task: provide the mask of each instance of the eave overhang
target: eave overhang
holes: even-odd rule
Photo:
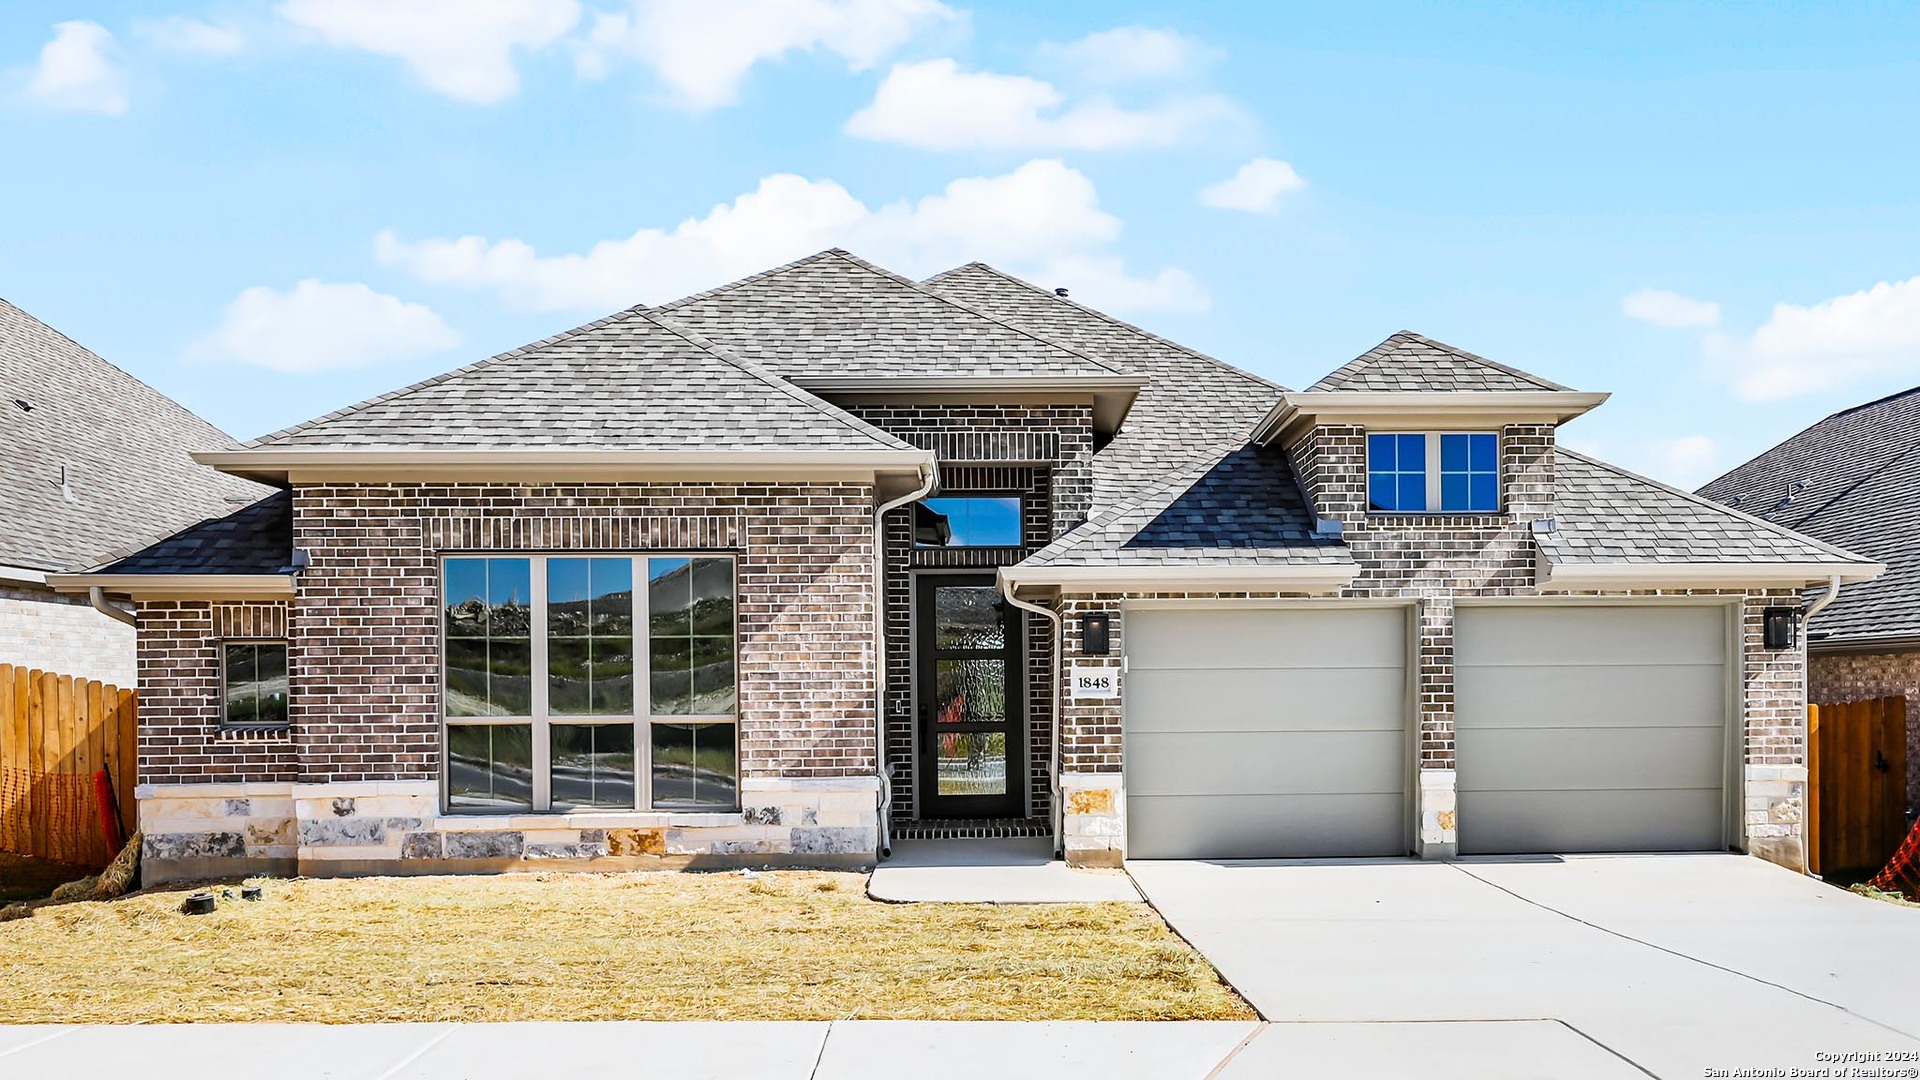
[[[1822,637],[1816,619],[1807,634],[1808,650],[1816,654],[1864,654],[1920,652],[1920,634],[1886,634],[1875,636],[1853,636],[1840,638]]]
[[[810,451],[718,450],[658,451],[556,449],[270,448],[199,452],[192,458],[221,471],[272,484],[401,480],[454,482],[567,480],[644,481],[872,480],[894,474],[931,475],[936,463],[930,450],[905,449]]]
[[[788,380],[806,391],[827,398],[850,396],[952,399],[1032,398],[1049,399],[1090,397],[1093,405],[1093,427],[1104,436],[1116,432],[1148,380],[1140,376],[1122,375],[1054,376],[979,376],[959,377],[798,375]]]
[[[1376,429],[1495,428],[1509,424],[1564,424],[1605,402],[1610,394],[1566,391],[1335,391],[1286,392],[1255,429],[1254,442],[1264,445],[1291,436],[1302,429],[1323,424],[1352,425]]]
[[[1673,562],[1553,563],[1542,553],[1537,559],[1536,582],[1540,589],[1569,590],[1612,590],[1642,588],[1802,588],[1828,583],[1836,574],[1845,585],[1873,580],[1885,572],[1885,565],[1874,563]]]
[[[48,584],[61,593],[80,593],[98,587],[108,593],[155,600],[189,600],[292,599],[296,593],[292,574],[243,575],[237,574],[131,574],[80,573],[48,575]]]
[[[1265,591],[1295,593],[1333,593],[1348,585],[1360,571],[1356,564],[1261,564],[1253,565],[1212,565],[1012,566],[999,568],[998,574],[1003,588],[1057,587],[1063,591],[1133,592],[1174,591]]]

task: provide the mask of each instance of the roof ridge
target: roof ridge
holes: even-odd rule
[[[296,434],[428,388],[486,366],[518,356],[625,320],[635,315],[649,311],[646,305],[636,305],[601,318],[533,342],[467,364],[414,383],[333,411],[272,433],[260,436],[241,445],[241,449],[258,449],[273,440]]]
[[[796,401],[858,433],[895,448],[920,449],[792,383],[753,361],[669,318],[652,311],[634,311],[633,314],[680,337],[696,347],[737,368]]]
[[[1229,363],[1100,310],[1006,272],[985,262],[976,260],[926,279],[929,284],[969,269],[978,269],[1046,298],[1069,306],[1108,323],[1139,334],[1189,356],[1212,363],[1231,373],[1260,385],[1264,388],[1286,393],[1285,387]]]
[[[687,295],[662,305],[655,306],[653,310],[665,312],[736,289],[764,278],[785,272],[809,263],[822,260],[837,253],[843,253],[841,248],[828,248],[762,271],[757,272],[711,288]]]
[[[1455,357],[1490,368],[1547,390],[1559,392],[1573,392],[1572,388],[1410,330],[1399,330],[1319,380],[1312,387],[1339,390],[1339,385],[1326,385],[1338,377],[1343,384],[1359,373],[1393,355],[1391,347],[1396,344],[1419,343],[1442,351]]]
[[[1920,385],[1893,393],[1864,403],[1834,412],[1804,430],[1810,430],[1829,420],[1882,405],[1899,399],[1920,393]]]
[[[1789,537],[1850,561],[1873,562],[1859,555],[1782,525],[1754,516],[1712,499],[1695,494],[1602,460],[1556,444],[1553,449],[1556,455],[1564,455],[1635,481],[1647,484],[1694,504],[1719,512],[1761,527],[1771,532]]]

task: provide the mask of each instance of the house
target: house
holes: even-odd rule
[[[142,691],[141,814],[151,875],[482,871],[517,867],[870,863],[898,837],[1052,835],[1074,865],[1113,865],[1123,858],[1371,855],[1737,849],[1798,866],[1805,771],[1804,654],[1762,632],[1770,608],[1797,609],[1808,585],[1870,580],[1882,567],[1866,558],[1556,446],[1556,429],[1604,401],[1414,334],[1399,334],[1297,393],[977,263],[915,283],[835,249],[662,307],[636,308],[200,460],[282,492],[57,586],[120,588],[138,600]]]
[[[191,460],[192,452],[228,448],[234,441],[188,410],[8,302],[0,298],[0,662],[129,686],[135,683],[135,635],[126,612],[108,603],[109,611],[96,610],[86,595],[63,595],[48,587],[46,575],[88,567],[110,551],[123,554],[198,520],[222,517],[268,492],[255,483],[216,472]]]
[[[1920,391],[1919,387],[1833,414],[1703,487],[1700,493],[1746,512],[1864,554],[1889,568],[1879,579],[1847,587],[1807,625],[1810,698],[1821,704],[1897,695],[1920,703],[1920,510]],[[1908,805],[1920,807],[1920,726],[1909,709],[1906,789]]]

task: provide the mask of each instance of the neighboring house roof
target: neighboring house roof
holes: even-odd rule
[[[638,307],[247,443],[248,450],[300,448],[414,450],[511,450],[562,449],[654,451],[711,450],[913,450],[908,444],[787,382],[755,363]]]
[[[1133,563],[1313,564],[1348,565],[1354,560],[1336,536],[1316,535],[1314,514],[1308,509],[1283,450],[1243,445],[1218,445],[1122,504],[1108,508],[1028,557],[1023,566],[1046,566]]]
[[[1182,461],[1210,444],[1246,438],[1284,390],[1266,380],[976,261],[928,279],[927,286],[1147,379],[1116,437],[1093,456],[1094,507],[1115,506],[1166,477],[1170,460]]]
[[[810,378],[962,378],[979,380],[1054,377],[1115,378],[1123,373],[1104,361],[1016,325],[944,293],[878,268],[837,248],[655,309],[661,316],[762,363],[780,375],[803,383]]]
[[[1920,387],[1829,416],[1699,489],[1701,495],[1883,562],[1889,571],[1875,581],[1849,585],[1814,620],[1809,632],[1829,644],[1920,638]]]
[[[1570,388],[1409,331],[1400,331],[1311,386],[1310,391],[1373,391],[1396,392],[1467,391],[1566,391]]]
[[[201,522],[134,553],[86,571],[96,575],[194,575],[217,574],[267,575],[289,573],[292,556],[292,496],[283,490],[221,518]]]
[[[115,547],[124,549],[205,518],[221,516],[270,489],[213,470],[191,459],[192,452],[232,447],[233,439],[180,405],[7,301],[0,300],[0,463],[0,565],[52,572],[87,565]]]

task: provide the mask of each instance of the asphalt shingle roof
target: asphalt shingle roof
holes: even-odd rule
[[[680,326],[671,325],[645,309],[632,309],[248,443],[249,448],[329,447],[402,449],[815,450],[912,449],[909,445]]]
[[[661,315],[760,362],[782,376],[925,377],[1115,376],[1118,369],[1099,359],[1004,320],[959,299],[881,269],[836,248],[657,309]]]
[[[221,518],[201,522],[141,550],[89,572],[103,574],[152,575],[165,574],[213,574],[266,575],[287,573],[292,555],[291,493],[282,491]]]
[[[62,571],[88,565],[113,548],[128,547],[260,497],[271,489],[214,471],[191,460],[192,452],[232,448],[233,440],[185,408],[10,303],[0,299],[0,564],[46,571]]]
[[[1555,452],[1555,532],[1536,536],[1543,554],[1556,563],[1629,563],[1700,562],[1841,564],[1873,561],[1820,541],[1561,447]]]
[[[1147,381],[1113,440],[1093,456],[1094,508],[1117,505],[1165,478],[1169,462],[1185,461],[1200,449],[1218,443],[1244,441],[1284,391],[1271,382],[977,262],[932,277],[926,285],[1028,329],[1064,343]]]
[[[1443,391],[1567,391],[1566,387],[1409,331],[1398,332],[1308,388],[1313,391],[1375,391],[1398,392]]]
[[[1700,494],[1884,563],[1888,571],[1874,581],[1847,585],[1836,600],[1817,616],[1810,629],[1832,641],[1920,635],[1920,387],[1829,416],[1700,489]]]
[[[1172,565],[1349,565],[1353,560],[1347,547],[1336,539],[1313,535],[1314,523],[1284,452],[1275,447],[1215,446],[1171,472],[1127,502],[1106,509],[1023,561],[1028,566]]]

